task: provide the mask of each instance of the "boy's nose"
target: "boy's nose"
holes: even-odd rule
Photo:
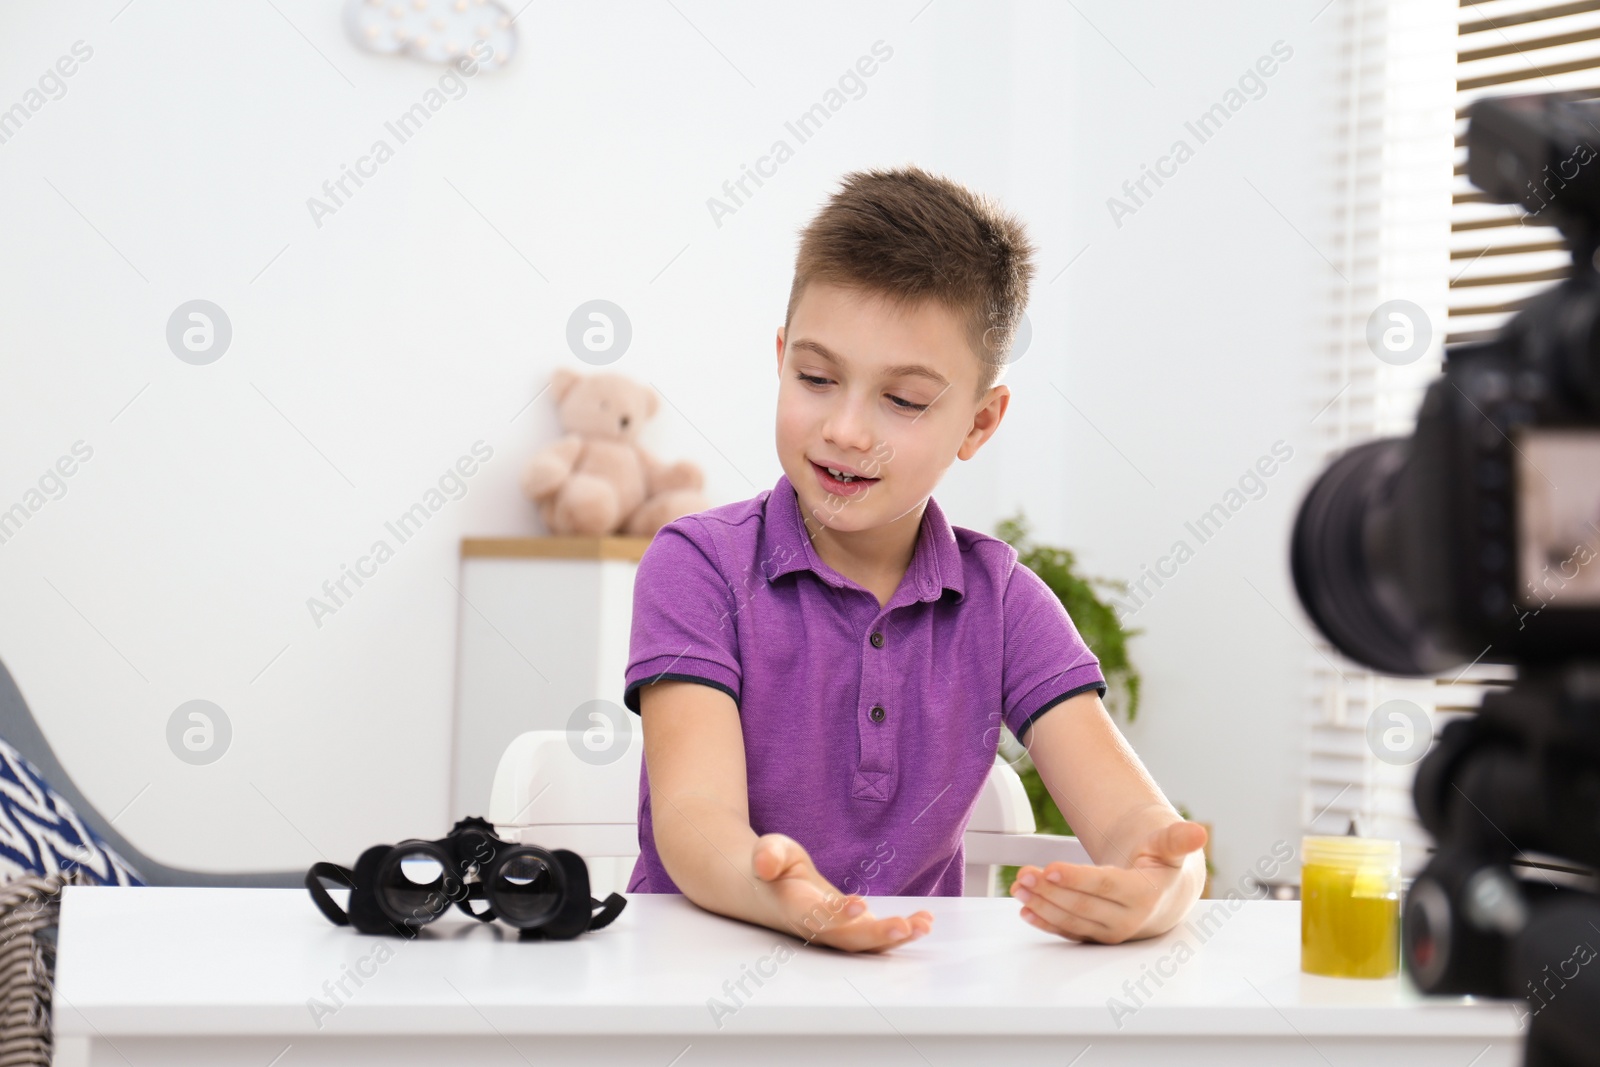
[[[872,447],[873,441],[869,420],[863,417],[854,405],[845,405],[833,412],[824,424],[823,433],[825,439],[844,448],[865,452]]]

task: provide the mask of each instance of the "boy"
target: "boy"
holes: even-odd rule
[[[954,459],[969,460],[1000,426],[1010,389],[996,383],[1027,300],[1033,250],[1020,223],[962,186],[914,168],[852,173],[803,233],[784,326],[777,331],[777,449],[784,474],[772,490],[669,523],[654,537],[637,570],[625,704],[641,716],[646,751],[639,796],[640,854],[628,892],[681,892],[702,908],[848,951],[879,951],[929,933],[932,914],[875,917],[864,896],[960,895],[963,889],[963,831],[996,755],[1001,721],[1026,745],[1046,785],[1096,864],[1022,868],[1013,891],[1028,923],[1069,938],[1112,943],[1164,933],[1185,915],[1202,888],[1204,827],[1180,819],[1107,716],[1100,665],[1053,594],[1004,541],[949,524],[930,493]]]

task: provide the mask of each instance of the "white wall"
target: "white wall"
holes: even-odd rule
[[[315,225],[305,203],[440,78],[440,69],[358,53],[344,39],[333,0],[240,4],[108,0],[83,7],[17,2],[0,17],[0,108],[81,39],[94,55],[0,150],[6,228],[0,267],[0,509],[81,439],[94,455],[0,552],[0,652],[79,785],[126,834],[166,862],[221,867],[303,866],[322,856],[347,863],[369,843],[444,830],[459,537],[536,531],[515,483],[522,458],[555,435],[549,399],[521,408],[565,364],[565,319],[578,302],[603,296],[627,309],[635,339],[616,369],[656,383],[671,400],[648,442],[664,455],[699,459],[719,503],[773,484],[771,335],[783,316],[796,233],[846,169],[914,161],[993,193],[1026,218],[1041,249],[1032,345],[1007,377],[1017,396],[1000,437],[938,493],[956,523],[981,529],[1025,506],[1041,539],[1073,546],[1095,574],[1136,577],[1279,438],[1305,449],[1135,616],[1147,701],[1130,735],[1171,797],[1217,825],[1219,873],[1229,880],[1296,827],[1305,629],[1286,579],[1285,534],[1310,465],[1309,326],[1334,275],[1304,239],[1321,211],[1317,97],[1329,30],[1312,3],[1108,4],[833,3],[754,8],[726,3],[531,5],[520,19],[522,53],[508,70],[475,78],[334,215]],[[1281,38],[1295,55],[1147,205],[1115,227],[1104,203]],[[316,626],[305,603],[480,439],[495,457],[336,614]],[[894,55],[747,203],[716,225],[705,202],[758,157],[880,39]],[[163,339],[172,309],[198,296],[223,306],[235,328],[231,350],[209,367],[180,363]],[[235,737],[221,761],[196,768],[173,758],[164,731],[176,706],[199,697],[226,709]]]

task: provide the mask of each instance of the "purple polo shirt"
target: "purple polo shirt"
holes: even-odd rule
[[[867,895],[956,896],[964,886],[963,833],[996,756],[1002,721],[1023,741],[1030,723],[1062,700],[1088,690],[1106,691],[1099,665],[1055,595],[1003,540],[949,524],[935,500],[927,502],[910,566],[888,604],[821,561],[806,532],[795,491],[786,476],[754,498],[687,516],[662,527],[646,550],[636,573],[625,704],[637,714],[641,687],[657,680],[691,680],[728,693],[738,706],[746,756],[749,814],[755,833],[786,833],[807,849],[821,874],[844,892]],[[638,819],[640,850],[627,892],[679,892],[660,861],[653,837],[647,766],[641,768]]]

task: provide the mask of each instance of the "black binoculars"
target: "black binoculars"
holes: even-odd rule
[[[439,840],[408,839],[396,845],[375,845],[361,854],[353,871],[334,863],[318,862],[308,870],[305,884],[322,913],[335,925],[352,925],[361,933],[412,937],[454,905],[478,921],[488,922],[497,918],[520,930],[519,940],[567,939],[608,925],[624,908],[626,899],[614,892],[603,902],[591,898],[587,865],[580,855],[567,850],[504,842],[495,835],[492,825],[479,816],[459,820],[446,837]],[[351,890],[347,913],[332,899],[322,880],[334,881]],[[476,900],[484,903],[481,909],[471,907]]]

